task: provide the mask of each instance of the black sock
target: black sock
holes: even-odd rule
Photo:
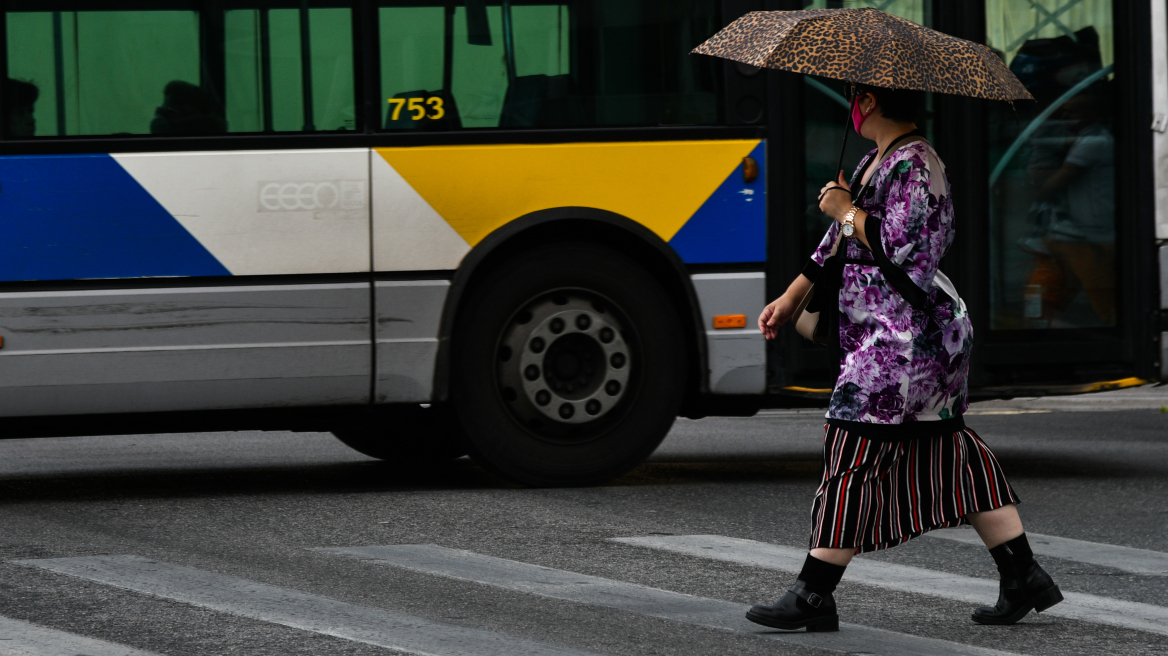
[[[989,550],[1001,574],[1006,577],[1017,577],[1034,561],[1033,552],[1024,533],[1019,536]]]
[[[847,567],[832,564],[814,557],[808,554],[797,580],[803,581],[807,589],[822,594],[831,593],[839,583]]]

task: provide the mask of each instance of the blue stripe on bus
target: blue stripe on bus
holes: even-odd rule
[[[0,280],[14,281],[177,276],[219,276],[232,274],[109,155],[100,155],[0,157]]]
[[[674,236],[669,243],[687,264],[703,263],[764,262],[766,254],[765,142],[761,142],[750,154],[758,163],[759,176],[753,183],[743,182],[743,164],[738,166]]]

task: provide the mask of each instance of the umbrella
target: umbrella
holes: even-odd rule
[[[926,91],[1006,101],[1034,99],[1000,58],[986,46],[939,32],[872,8],[752,12],[736,20],[692,51],[740,62],[762,68],[772,68],[842,80],[877,87]],[[843,139],[846,146],[847,128]]]

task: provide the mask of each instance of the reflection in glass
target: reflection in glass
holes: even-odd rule
[[[818,208],[818,192],[827,181],[835,179],[837,174],[834,169],[838,161],[844,128],[851,130],[849,119],[849,106],[843,95],[845,86],[840,81],[804,76],[806,86],[804,96],[806,167],[806,183],[805,194],[806,208],[804,238],[805,252],[810,254],[819,243],[831,221]],[[923,0],[816,0],[805,4],[805,9],[871,7],[927,26],[931,25],[931,3]],[[849,178],[864,155],[875,145],[853,133],[849,137],[843,165],[845,178]],[[926,108],[931,111],[933,94],[926,94]],[[931,120],[926,118],[926,125],[920,126],[931,136]]]
[[[1113,327],[1116,323],[1115,260],[1115,189],[1113,120],[1111,0],[990,0],[987,4],[988,45],[1000,55],[1038,101],[1017,103],[1017,116],[1008,108],[994,108],[990,123],[991,210],[991,286],[992,328],[998,330]]]

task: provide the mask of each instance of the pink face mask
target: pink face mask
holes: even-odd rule
[[[854,102],[852,109],[852,119],[855,130],[860,135],[861,126],[868,117],[861,112],[859,104],[859,97]]]

